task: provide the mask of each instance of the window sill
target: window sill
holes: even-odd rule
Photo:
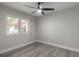
[[[7,33],[6,36],[14,36],[23,35],[27,35],[31,32],[22,32],[18,33],[14,34],[16,33],[12,34]]]

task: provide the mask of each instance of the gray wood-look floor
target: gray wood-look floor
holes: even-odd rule
[[[24,48],[10,54],[6,55],[6,57],[79,57],[79,53],[71,51],[64,49],[52,46],[40,43],[36,42],[36,43],[31,44],[25,47]]]

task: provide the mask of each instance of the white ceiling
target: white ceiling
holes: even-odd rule
[[[37,7],[37,2],[0,2],[0,4],[1,4],[8,7],[18,10],[31,15],[35,16],[39,16],[39,14],[35,13],[37,14],[32,14],[31,12],[35,10],[35,9],[23,6],[25,5],[29,5],[35,7]],[[47,11],[44,13],[49,14],[52,12],[59,11],[69,8],[79,5],[79,3],[77,2],[43,2],[42,5],[42,7],[53,8],[55,8],[55,11],[49,11],[47,13]]]

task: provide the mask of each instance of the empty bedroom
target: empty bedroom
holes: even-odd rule
[[[79,2],[0,2],[0,57],[79,57]]]

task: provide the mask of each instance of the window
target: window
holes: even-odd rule
[[[10,34],[16,34],[20,32],[28,32],[28,21],[26,20],[19,20],[18,18],[8,17],[7,18],[7,33]]]
[[[15,34],[13,33],[17,34],[18,32],[18,18],[15,18],[7,17],[7,33],[10,34]]]
[[[28,32],[28,21],[24,20],[20,20],[20,32]]]

